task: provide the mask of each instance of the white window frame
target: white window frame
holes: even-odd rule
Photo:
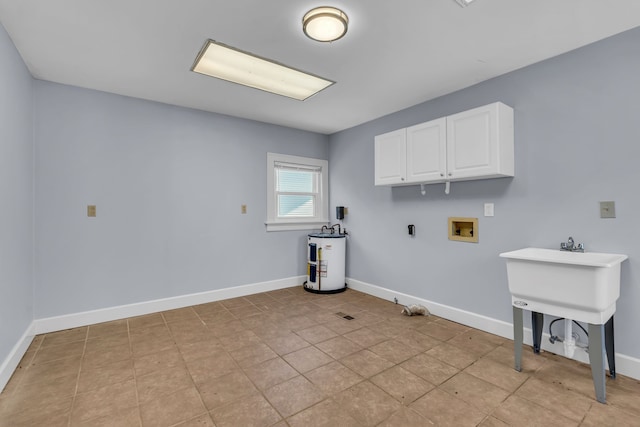
[[[295,156],[273,153],[267,153],[267,219],[265,223],[267,231],[280,231],[303,230],[317,229],[329,223],[328,208],[328,160]],[[296,164],[302,167],[313,167],[320,168],[319,190],[315,217],[305,218],[279,218],[277,214],[277,193],[275,185],[275,173],[276,163],[283,163]]]

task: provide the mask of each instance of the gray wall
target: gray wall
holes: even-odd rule
[[[33,145],[32,122],[32,79],[29,73],[4,28],[0,24],[0,223],[0,364],[4,361],[33,320]]]
[[[35,81],[36,197],[36,265],[35,318],[41,318],[297,276],[305,273],[305,232],[266,232],[266,152],[274,152],[327,159],[328,155],[328,136],[46,82]],[[86,205],[97,204],[97,218],[87,218]],[[241,204],[248,204],[248,214],[241,215]]]
[[[350,207],[344,224],[352,233],[348,247],[348,277],[511,323],[511,311],[504,260],[497,257],[500,252],[531,246],[555,248],[570,235],[586,246],[587,250],[628,254],[630,259],[623,264],[621,290],[616,316],[616,343],[618,352],[640,358],[640,342],[637,338],[637,328],[640,323],[638,272],[640,253],[638,222],[640,215],[640,199],[638,195],[640,150],[640,28],[612,38],[339,133],[330,136],[330,183],[332,204]],[[444,195],[444,184],[427,186],[427,195],[422,197],[418,187],[374,187],[373,164],[374,135],[494,102],[501,101],[515,108],[516,177],[451,184],[451,195]],[[479,244],[448,241],[447,220],[449,216],[479,217]],[[611,200],[616,201],[617,219],[600,219],[598,201]],[[483,202],[495,202],[495,217],[483,217]],[[416,224],[416,238],[407,235],[407,224]]]

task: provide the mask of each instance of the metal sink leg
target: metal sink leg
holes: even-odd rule
[[[521,359],[522,355],[523,335],[523,314],[522,309],[517,307],[513,306],[513,321],[514,341],[515,371],[521,371]]]
[[[533,343],[533,347],[534,353],[540,353],[541,345],[541,341],[544,324],[544,317],[543,313],[535,312],[532,311],[531,316],[532,314],[532,325]]]
[[[605,323],[605,344],[607,357],[609,368],[610,377],[616,379],[615,355],[614,334],[614,315]]]
[[[595,391],[597,401],[601,403],[606,403],[605,365],[605,342],[604,325],[592,324],[588,324],[589,340],[589,349],[588,349],[592,375]]]

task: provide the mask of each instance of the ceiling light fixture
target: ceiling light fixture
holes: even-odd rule
[[[303,18],[303,32],[311,39],[321,42],[331,42],[342,38],[347,32],[349,19],[346,14],[339,9],[332,7],[324,6],[315,8],[307,12]]]
[[[234,48],[212,40],[207,40],[199,53],[191,70],[195,72],[246,86],[299,100],[304,100],[326,88],[334,84],[335,82],[322,78]]]
[[[474,0],[455,0],[461,7],[465,7],[471,4]]]

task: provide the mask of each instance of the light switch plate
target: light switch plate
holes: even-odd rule
[[[242,204],[241,207],[241,214],[246,214],[247,212],[247,206],[246,204]]]
[[[494,215],[494,204],[492,203],[485,203],[484,206],[484,216],[487,217],[493,217]]]
[[[613,201],[601,201],[600,204],[600,218],[614,218],[616,217],[615,210],[615,202]]]
[[[87,208],[87,216],[90,217],[95,217],[97,216],[96,209],[96,205],[88,205]]]

